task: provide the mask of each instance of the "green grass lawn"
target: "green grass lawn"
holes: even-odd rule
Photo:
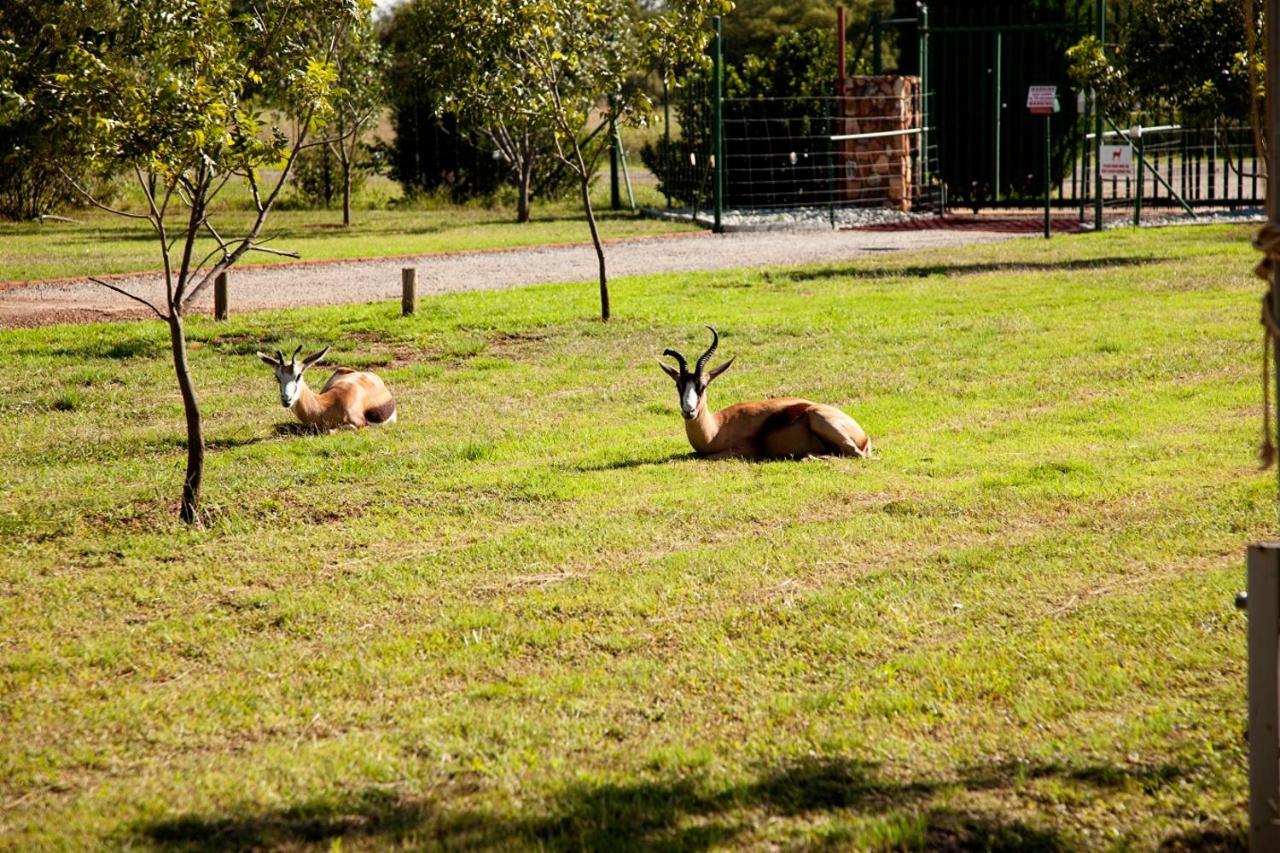
[[[340,210],[279,209],[270,213],[264,233],[271,248],[299,252],[303,260],[347,259],[541,245],[552,243],[589,243],[591,238],[580,208],[567,201],[536,205],[531,223],[518,224],[513,210],[477,206],[433,205],[354,210],[352,228],[342,228]],[[0,281],[21,281],[154,270],[162,267],[155,235],[147,223],[91,209],[71,213],[75,223],[0,223]],[[608,186],[597,185],[594,198],[602,236],[607,239],[679,233],[701,230],[688,224],[643,218],[630,212],[608,212]],[[229,200],[213,219],[221,232],[227,237],[248,226],[252,215],[237,193],[228,192]],[[290,259],[263,253],[249,253],[241,263],[281,263]],[[646,186],[638,203],[660,205],[656,190]],[[200,242],[200,257],[216,245],[210,240]],[[141,210],[136,198],[121,205],[127,209]],[[172,226],[181,227],[176,214]]]
[[[1140,849],[1239,845],[1245,818],[1245,621],[1231,601],[1243,582],[1243,545],[1275,530],[1274,476],[1257,472],[1260,289],[1245,228],[1216,226],[1094,235],[885,256],[841,266],[617,280],[614,323],[597,323],[592,285],[554,286],[427,299],[412,320],[389,304],[239,316],[228,325],[192,320],[192,356],[210,437],[204,529],[185,529],[174,519],[182,463],[181,412],[159,324],[140,323],[0,332],[0,687],[0,846],[35,847],[530,847],[574,849],[820,846],[862,849]],[[711,462],[690,457],[672,385],[653,361],[665,346],[698,351],[712,322],[736,365],[711,387],[712,404],[786,393],[841,405],[866,427],[878,447],[874,461]],[[400,423],[355,434],[296,435],[255,349],[332,343],[336,363],[377,369],[400,398]]]

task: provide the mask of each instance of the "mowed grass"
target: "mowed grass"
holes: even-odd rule
[[[435,205],[354,210],[352,227],[342,228],[340,210],[277,209],[271,212],[263,232],[271,249],[299,252],[302,260],[330,260],[520,247],[564,243],[589,243],[591,239],[584,215],[569,201],[536,205],[530,223],[517,224],[514,210],[493,209],[477,206]],[[28,281],[157,270],[162,267],[156,236],[148,223],[92,209],[72,212],[75,222],[17,223],[0,222],[0,281]],[[700,229],[684,223],[644,218],[628,211],[608,211],[608,187],[596,187],[594,199],[602,237],[607,240],[692,232]],[[228,239],[249,226],[253,216],[237,193],[230,193],[230,199],[213,218],[220,232]],[[250,252],[241,263],[258,264],[292,262],[275,254]],[[217,246],[210,238],[198,242],[197,259]],[[178,210],[168,226],[181,230],[184,211]],[[654,204],[660,197],[650,188],[639,202]],[[143,210],[134,198],[122,206],[132,210]]]
[[[662,276],[614,282],[615,322],[599,324],[590,284],[432,298],[409,320],[392,304],[272,313],[191,324],[192,358],[210,436],[204,529],[186,529],[173,519],[182,463],[181,411],[158,323],[0,332],[0,725],[0,844],[30,847],[477,847],[583,849],[830,846],[857,849],[1142,849],[1242,844],[1245,815],[1245,619],[1234,607],[1247,542],[1275,531],[1275,477],[1255,470],[1259,414],[1258,285],[1244,228],[1202,227],[1011,242],[805,269]],[[842,405],[874,436],[877,458],[755,463],[691,458],[672,385],[653,362],[664,346],[699,353],[713,322],[736,365],[711,387],[712,404],[786,393]],[[254,350],[330,343],[335,363],[376,369],[400,397],[400,423],[354,434],[296,435]]]

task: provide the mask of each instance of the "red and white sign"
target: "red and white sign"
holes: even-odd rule
[[[1026,105],[1031,114],[1053,114],[1056,100],[1056,86],[1029,86]]]
[[[1106,177],[1126,177],[1132,174],[1132,149],[1128,144],[1112,145],[1103,144],[1101,148],[1100,156],[1101,168],[1101,174]]]

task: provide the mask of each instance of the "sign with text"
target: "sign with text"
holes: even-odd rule
[[[1050,115],[1058,111],[1056,91],[1057,86],[1029,86],[1026,105],[1031,114]]]
[[[1101,174],[1105,177],[1128,177],[1132,172],[1132,148],[1127,144],[1111,145],[1105,144],[1101,146],[1100,158]]]

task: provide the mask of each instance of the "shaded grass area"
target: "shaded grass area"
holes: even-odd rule
[[[342,228],[340,212],[329,210],[274,210],[264,231],[269,248],[299,252],[303,260],[357,259],[411,254],[521,247],[562,243],[590,243],[590,235],[582,212],[566,202],[536,206],[533,221],[518,225],[513,212],[466,206],[356,210],[351,228]],[[0,281],[22,281],[156,270],[161,264],[156,238],[147,223],[126,219],[96,210],[74,212],[75,223],[0,223]],[[605,240],[696,231],[697,227],[682,223],[643,218],[628,211],[608,212],[606,200],[597,211],[602,236]],[[214,217],[218,228],[227,237],[248,226],[251,213],[234,207]],[[240,263],[259,264],[290,261],[270,254],[249,252]],[[216,246],[211,239],[199,243],[197,259]],[[174,229],[184,224],[174,220]]]
[[[516,847],[626,849],[790,846],[896,850],[1241,849],[1244,818],[1244,622],[1230,598],[1242,581],[1242,544],[1274,528],[1273,478],[1254,471],[1258,400],[1256,290],[1244,228],[1203,227],[1015,242],[814,268],[651,277],[616,282],[617,321],[598,324],[590,286],[556,286],[431,298],[408,320],[391,304],[246,315],[226,324],[192,321],[192,358],[211,437],[204,529],[185,530],[173,519],[182,461],[180,414],[160,327],[142,323],[0,332],[0,488],[0,836],[17,846],[129,845],[201,850],[255,847]],[[715,464],[689,455],[672,386],[651,360],[666,346],[694,350],[712,321],[736,365],[712,386],[713,404],[786,393],[842,405],[872,433],[877,459]],[[356,434],[302,435],[278,407],[273,380],[252,351],[332,342],[335,363],[377,369],[400,398],[400,424]]]

